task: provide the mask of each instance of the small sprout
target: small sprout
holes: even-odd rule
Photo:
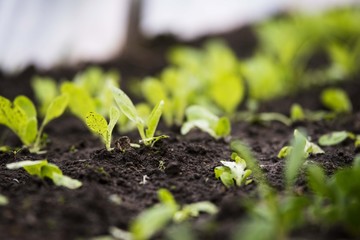
[[[40,106],[39,111],[40,115],[43,117],[45,116],[47,109],[52,101],[58,95],[58,91],[56,81],[53,79],[46,77],[42,77],[36,76],[32,79],[31,84],[32,88],[33,88],[36,99]]]
[[[325,153],[318,145],[309,141],[296,129],[294,131],[294,136],[295,138],[299,136],[300,137],[304,138],[306,142],[305,143],[304,152],[306,159],[310,154],[314,155],[321,154]],[[278,158],[284,158],[286,157],[292,152],[293,148],[294,147],[289,146],[285,146],[280,150],[278,154]]]
[[[290,117],[293,122],[296,121],[301,121],[305,120],[305,114],[303,108],[302,109],[301,105],[297,104],[293,104],[291,107],[290,113]]]
[[[4,206],[8,204],[8,202],[9,202],[7,197],[1,194],[0,195],[0,206]]]
[[[236,186],[240,186],[244,184],[246,185],[250,183],[251,183],[252,180],[248,179],[252,172],[251,170],[247,169],[246,168],[246,161],[239,156],[235,153],[233,153],[231,157],[232,161],[221,161],[221,163],[225,166],[219,166],[214,169],[216,179],[217,178],[219,178],[226,187],[230,187],[236,185]]]
[[[209,202],[200,202],[189,204],[185,204],[181,208],[175,200],[173,196],[168,190],[164,189],[160,189],[158,192],[159,203],[149,208],[144,211],[132,222],[130,227],[133,239],[136,240],[142,240],[149,239],[156,233],[164,228],[168,224],[173,220],[176,223],[184,221],[191,217],[197,217],[201,211],[210,214],[216,214],[218,211],[217,207],[213,204]]]
[[[192,129],[196,127],[205,132],[206,132],[216,139],[218,138],[225,137],[229,135],[231,130],[231,125],[229,119],[225,117],[220,118],[215,115],[204,107],[196,105],[194,105],[187,108],[186,111],[187,120],[182,126],[181,130],[181,134],[185,135]]]
[[[22,161],[8,164],[6,165],[7,169],[15,169],[24,168],[30,175],[34,175],[42,179],[47,178],[51,179],[55,185],[59,186],[63,186],[68,188],[71,189],[76,189],[82,186],[82,184],[80,181],[76,180],[64,175],[63,174],[59,167],[58,167],[54,164],[48,163],[48,161],[46,160],[39,160],[35,161],[25,160],[27,161]]]
[[[110,115],[110,120],[108,124],[106,120],[102,115],[101,115],[95,112],[90,112],[86,117],[86,123],[89,128],[100,136],[102,140],[105,144],[107,150],[110,151],[112,150],[111,145],[112,132],[117,121],[118,121],[120,114],[119,110],[115,107],[111,107],[109,117]]]
[[[123,114],[129,118],[129,120],[135,123],[138,129],[139,133],[141,137],[141,142],[146,146],[153,146],[155,142],[163,138],[167,138],[167,136],[163,135],[155,137],[155,132],[161,116],[164,105],[164,101],[160,101],[153,109],[146,121],[141,117],[139,115],[134,105],[131,100],[121,89],[112,86],[113,95],[118,106]]]
[[[0,96],[0,104],[1,108],[0,115],[0,123],[10,128],[20,139],[25,146],[28,147],[31,152],[38,153],[40,152],[41,145],[41,141],[43,133],[44,128],[49,122],[63,114],[65,110],[68,103],[68,95],[60,95],[54,99],[49,105],[47,109],[45,117],[39,129],[36,127],[38,126],[36,110],[34,105],[31,100],[24,96],[17,96],[12,104],[8,99]]]
[[[336,132],[332,132],[321,136],[318,141],[321,146],[329,146],[336,145],[344,141],[350,136],[348,132],[346,131],[338,131]],[[353,135],[352,133],[351,135]]]
[[[355,144],[355,148],[360,148],[360,135],[357,135],[355,141],[354,146]]]
[[[348,113],[352,111],[352,105],[350,100],[348,96],[344,90],[337,88],[326,88],[321,94],[321,100],[324,105],[325,106],[334,112],[339,113]]]

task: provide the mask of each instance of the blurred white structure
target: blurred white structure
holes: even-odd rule
[[[47,69],[60,64],[68,65],[84,61],[106,61],[117,55],[125,45],[126,37],[129,19],[130,6],[134,0],[3,0],[0,3],[0,70],[7,72],[15,72],[24,68],[30,64],[34,64],[40,68]],[[312,11],[345,4],[359,3],[360,0],[255,0],[248,1],[233,0],[142,0],[140,27],[145,36],[152,37],[162,34],[172,34],[182,39],[192,39],[209,34],[229,31],[238,27],[252,22],[261,20],[279,11],[300,9],[308,11]]]

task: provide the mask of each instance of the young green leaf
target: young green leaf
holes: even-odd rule
[[[69,107],[71,112],[85,122],[87,113],[90,112],[95,112],[96,108],[96,103],[95,101],[87,91],[82,87],[70,82],[64,82],[61,86],[61,93],[63,94],[67,94],[69,97]]]
[[[158,124],[162,114],[162,111],[164,106],[164,102],[162,99],[154,108],[151,113],[146,122],[147,128],[145,132],[146,139],[147,138],[153,138]]]
[[[113,94],[116,102],[122,113],[129,118],[130,121],[134,122],[136,126],[141,137],[141,142],[148,146],[153,146],[154,143],[159,140],[168,137],[164,135],[158,137],[154,137],[155,132],[159,121],[162,114],[162,111],[164,106],[164,102],[162,101],[156,105],[145,122],[140,115],[139,115],[134,105],[129,97],[120,89],[112,87]]]
[[[334,132],[326,134],[321,136],[318,141],[321,146],[329,146],[336,145],[344,141],[349,137],[349,133],[346,131],[336,131],[338,132]]]
[[[230,134],[231,126],[229,120],[225,117],[220,118],[215,115],[204,107],[198,105],[194,105],[187,108],[186,111],[187,121],[182,125],[181,130],[181,134],[186,135],[192,128],[198,128],[203,131],[206,132],[213,137],[216,138],[224,137]]]
[[[208,201],[201,201],[203,202],[198,202],[184,205],[183,208],[175,213],[173,218],[175,222],[179,223],[180,222],[186,221],[188,219],[192,217],[198,217],[201,211],[202,212],[207,213],[211,215],[213,215],[217,213],[218,212],[218,208],[212,203]]]
[[[245,170],[246,166],[246,164],[245,160],[240,157],[237,154],[232,156],[234,161],[219,161],[225,166],[219,166],[214,168],[215,176],[216,178],[220,178],[220,179],[226,187],[230,187],[235,185],[240,186],[244,184],[248,184],[252,181],[247,178],[252,174],[251,170]]]
[[[352,111],[352,105],[350,100],[345,91],[341,89],[337,88],[326,88],[321,94],[321,100],[324,105],[325,106],[331,110],[337,113],[348,113]]]
[[[109,125],[107,122],[105,118],[101,115],[95,112],[89,112],[87,116],[86,117],[86,123],[89,128],[94,132],[100,136],[102,140],[105,144],[107,150],[110,151],[111,149],[111,137],[113,129],[115,125],[119,118],[120,114],[118,109],[114,107],[111,107],[110,112],[110,118]]]
[[[321,196],[327,196],[329,192],[327,184],[327,178],[323,169],[323,168],[317,165],[311,165],[307,167],[308,179],[308,184],[312,191],[316,193],[316,195]]]
[[[39,110],[40,114],[40,115],[44,117],[48,108],[48,107],[54,98],[58,95],[58,91],[56,81],[51,78],[45,77],[36,76],[32,78],[31,84],[32,88],[35,94],[36,99],[40,106]]]
[[[305,118],[305,114],[303,108],[302,109],[301,105],[297,104],[293,104],[291,107],[290,113],[290,117],[292,121],[303,121]]]
[[[116,102],[122,113],[128,117],[131,121],[136,123],[138,124],[143,123],[143,120],[139,117],[135,107],[131,100],[121,89],[114,87],[112,87],[113,96],[114,96]]]
[[[34,142],[37,132],[37,126],[36,111],[34,106],[30,99],[24,96],[17,96],[12,104],[7,98],[0,96],[0,123],[10,128],[20,139],[27,146]]]
[[[24,168],[30,175],[34,175],[42,179],[47,178],[51,179],[54,183],[54,184],[58,186],[62,186],[66,187],[70,189],[74,189],[78,188],[82,186],[82,183],[79,181],[71,178],[67,176],[63,175],[62,171],[54,164],[48,163],[48,161],[46,160],[38,160],[36,161],[22,161],[8,164],[5,166],[9,169],[15,169]]]

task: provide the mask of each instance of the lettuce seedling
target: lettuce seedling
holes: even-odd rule
[[[148,118],[145,120],[139,115],[134,105],[131,100],[121,89],[112,86],[113,95],[116,102],[120,110],[124,115],[128,117],[128,119],[136,124],[139,133],[141,137],[141,141],[144,145],[149,146],[153,146],[154,143],[159,140],[168,136],[164,135],[155,137],[154,135],[158,124],[161,117],[164,105],[164,101],[161,100],[153,109]]]
[[[111,146],[111,142],[112,132],[119,118],[120,114],[119,110],[115,107],[111,107],[109,116],[110,116],[109,122],[108,124],[106,120],[102,115],[95,112],[89,112],[87,116],[86,117],[86,123],[89,128],[94,132],[100,136],[102,140],[105,144],[107,150],[110,151],[112,150]]]
[[[321,94],[321,100],[324,106],[325,106],[334,112],[339,113],[350,113],[352,110],[352,105],[350,100],[348,96],[344,90],[337,88],[326,88]]]
[[[331,146],[336,145],[348,139],[354,140],[354,144],[357,149],[360,145],[360,135],[355,135],[354,133],[346,131],[335,131],[321,136],[318,141],[321,146]]]
[[[240,186],[244,184],[246,185],[250,183],[253,180],[249,179],[250,174],[251,176],[252,171],[248,169],[246,169],[246,161],[239,156],[238,157],[237,153],[233,153],[231,156],[232,161],[219,161],[225,166],[219,166],[214,168],[215,176],[216,178],[221,180],[223,184],[227,187],[230,187],[236,185],[236,186]]]
[[[162,229],[173,220],[176,223],[185,221],[191,217],[197,217],[200,212],[211,214],[215,214],[219,211],[216,206],[210,202],[206,201],[189,204],[186,204],[181,207],[176,201],[173,196],[168,190],[164,189],[160,189],[158,192],[159,203],[149,208],[144,211],[132,222],[130,226],[130,230],[132,234],[134,240],[142,240],[149,239],[156,233]]]
[[[325,153],[317,144],[313,143],[306,139],[306,137],[300,133],[296,128],[294,131],[294,136],[296,140],[296,138],[300,138],[304,139],[305,143],[303,151],[304,155],[306,158],[311,154],[316,155]],[[293,148],[294,147],[288,146],[284,146],[279,152],[277,157],[280,158],[284,158],[286,157],[292,152]]]
[[[217,139],[223,137],[225,137],[229,135],[231,131],[231,125],[229,119],[226,117],[222,117],[220,118],[205,108],[201,106],[197,105],[193,105],[186,109],[186,113],[187,121],[182,125],[181,130],[181,134],[186,135],[192,128],[198,128],[203,131],[209,134],[213,137]]]
[[[291,107],[290,112],[290,119],[294,122],[298,121],[302,121],[305,120],[305,114],[303,108],[302,109],[301,105],[297,104],[293,104]]]
[[[30,151],[36,153],[40,151],[41,145],[41,138],[44,128],[49,122],[58,117],[64,112],[68,103],[68,95],[60,95],[54,99],[49,105],[47,109],[45,117],[39,129],[37,128],[38,124],[36,115],[36,110],[34,105],[31,100],[24,96],[17,96],[12,104],[8,99],[0,96],[0,123],[10,128],[20,139],[25,146],[29,148]]]
[[[43,118],[45,115],[48,107],[55,97],[59,95],[56,81],[54,79],[46,77],[41,77],[37,76],[32,79],[31,84],[33,90],[37,101],[40,106],[39,111],[39,113]]]
[[[9,202],[7,197],[1,194],[0,195],[0,206],[4,206],[8,204],[8,202]]]
[[[42,179],[47,178],[52,180],[54,184],[58,186],[62,186],[66,187],[70,189],[76,189],[82,186],[81,182],[64,175],[63,174],[59,167],[58,168],[55,164],[49,163],[46,159],[44,160],[31,161],[29,160],[12,163],[6,165],[7,169],[16,169],[23,168],[26,172],[30,174],[38,177]]]

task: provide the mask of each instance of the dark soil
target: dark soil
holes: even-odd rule
[[[43,155],[30,154],[26,149],[15,153],[0,153],[0,193],[9,198],[9,205],[0,208],[0,239],[83,239],[108,234],[111,226],[127,229],[131,220],[143,210],[157,202],[156,192],[160,188],[167,188],[173,193],[177,201],[182,204],[206,200],[215,203],[221,211],[214,218],[204,215],[192,221],[199,239],[229,239],[239,221],[245,217],[245,211],[241,204],[243,197],[253,193],[255,183],[241,187],[228,189],[214,177],[214,167],[219,166],[221,160],[230,158],[229,142],[222,140],[216,140],[196,130],[183,137],[174,129],[161,128],[162,132],[169,135],[169,138],[157,142],[153,148],[143,147],[122,152],[118,150],[110,152],[105,151],[101,142],[77,119],[71,116],[63,116],[49,124],[45,131],[49,136],[50,141],[47,148],[47,153]],[[305,122],[289,127],[277,122],[262,124],[254,124],[239,122],[233,124],[232,139],[240,139],[248,143],[265,171],[270,184],[280,191],[283,189],[283,169],[284,161],[277,158],[278,151],[290,141],[295,127],[303,127],[315,141],[322,134],[336,130],[347,130],[360,134],[360,106],[357,98],[360,93],[359,82],[351,81],[340,85],[350,94],[354,107],[354,113],[331,121]],[[58,165],[64,174],[83,182],[83,186],[76,191],[54,186],[51,182],[32,177],[22,170],[7,170],[5,164],[28,159],[46,159]],[[347,141],[338,146],[325,148],[326,154],[310,158],[316,162],[321,163],[329,174],[340,168],[350,165],[356,151],[351,141]],[[261,110],[288,113],[291,103],[296,102],[309,109],[322,109],[318,98],[320,89],[314,89],[295,96],[279,99],[262,105]],[[31,68],[17,77],[0,77],[0,95],[12,98],[18,94],[32,96],[29,86],[29,77],[37,71]],[[309,239],[334,239],[348,237],[339,231],[334,233],[324,232],[313,229],[308,229],[303,232],[310,232]],[[0,127],[0,145],[21,146],[19,140],[7,129]],[[128,66],[119,70],[125,74],[125,81],[136,71],[132,61],[123,60],[111,66]],[[160,59],[152,69],[142,69],[134,75],[150,74],[161,67],[164,61]],[[71,77],[75,70],[51,73],[58,79]],[[109,197],[115,195],[121,198],[120,204],[111,201]],[[137,132],[129,133],[132,142],[138,141]],[[145,175],[149,177],[146,184],[140,183]],[[305,182],[298,181],[299,188],[305,188]],[[114,139],[121,137],[117,135]]]

